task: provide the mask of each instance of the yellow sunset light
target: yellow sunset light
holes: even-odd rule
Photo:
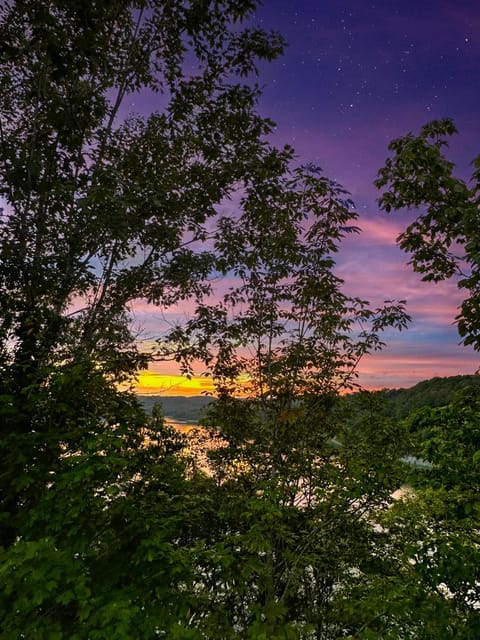
[[[189,379],[180,375],[174,375],[159,373],[152,371],[144,371],[140,373],[137,383],[135,385],[135,391],[141,395],[165,395],[188,396],[200,395],[203,393],[213,393],[214,389],[212,380],[204,377],[193,377]]]

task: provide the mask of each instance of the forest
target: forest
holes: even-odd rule
[[[383,349],[385,330],[408,330],[410,319],[402,299],[373,307],[361,296],[348,296],[334,266],[343,239],[358,234],[357,213],[347,190],[310,164],[300,165],[291,147],[275,148],[268,140],[275,123],[259,114],[258,66],[283,54],[283,35],[247,25],[257,0],[99,0],[95,2],[11,0],[0,6],[0,434],[0,637],[9,640],[176,640],[338,640],[477,640],[480,636],[480,389],[474,377],[440,402],[403,401],[400,392],[371,393],[358,388],[356,373],[362,356]],[[379,207],[393,213],[408,206],[418,215],[397,240],[414,270],[430,283],[454,278],[464,298],[456,321],[461,342],[480,350],[480,294],[479,157],[470,182],[458,178],[447,156],[447,139],[456,133],[454,122],[445,118],[392,141],[378,175]],[[153,360],[173,361],[187,377],[199,362],[215,384],[216,400],[203,417],[204,426],[223,442],[210,453],[211,473],[199,468],[157,405],[149,416],[133,391],[135,376]],[[160,335],[150,351],[143,350],[131,322],[131,309],[139,299],[164,310],[188,300],[195,312]],[[146,90],[159,99],[148,116],[124,114],[127,98]],[[231,216],[220,206],[229,199],[237,203]]]

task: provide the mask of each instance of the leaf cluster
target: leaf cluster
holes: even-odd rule
[[[451,119],[444,119],[426,124],[417,136],[410,134],[391,142],[389,148],[393,153],[379,172],[375,185],[384,191],[379,201],[380,207],[387,211],[398,210],[407,207],[419,211],[417,218],[398,238],[399,247],[412,255],[411,263],[414,270],[422,274],[422,280],[436,282],[455,277],[459,288],[467,292],[456,320],[463,344],[479,348],[478,310],[479,306],[479,260],[480,254],[479,223],[479,185],[478,158],[473,161],[475,167],[470,184],[454,175],[454,164],[445,158],[446,138],[457,132]]]

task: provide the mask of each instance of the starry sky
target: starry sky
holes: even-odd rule
[[[372,183],[388,154],[388,141],[411,131],[417,133],[422,125],[433,119],[452,117],[460,133],[451,141],[449,155],[457,165],[457,175],[468,180],[472,172],[471,160],[480,153],[480,121],[478,117],[480,94],[480,1],[472,0],[265,0],[252,20],[251,24],[280,31],[289,43],[285,55],[271,64],[261,64],[259,81],[264,90],[259,110],[278,124],[270,140],[277,145],[289,144],[295,148],[298,163],[313,162],[350,192],[360,215],[361,236],[348,237],[338,258],[337,273],[344,278],[346,292],[366,298],[376,305],[389,298],[405,299],[413,322],[407,332],[386,334],[387,347],[381,352],[365,358],[359,369],[361,383],[368,388],[410,386],[428,377],[474,373],[480,365],[480,356],[471,349],[460,346],[454,320],[461,298],[453,281],[436,285],[423,283],[407,264],[409,258],[395,247],[395,238],[414,217],[414,211],[387,215],[379,211],[376,201],[379,195]],[[151,372],[139,380],[146,390],[160,382],[162,368],[154,365]],[[171,373],[173,393],[189,393]],[[155,320],[144,310],[143,321],[149,324]]]

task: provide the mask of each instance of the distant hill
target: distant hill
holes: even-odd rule
[[[146,396],[138,395],[139,399],[148,414],[151,414],[154,404],[158,403],[162,405],[164,416],[180,422],[185,422],[197,425],[206,406],[215,400],[211,397],[201,396]]]
[[[435,377],[421,382],[409,388],[389,389],[377,392],[386,399],[386,411],[390,416],[400,419],[407,417],[411,411],[424,407],[439,407],[448,404],[459,390],[469,386],[480,386],[480,375],[460,375],[449,377]],[[204,396],[139,396],[139,400],[150,415],[154,403],[158,403],[162,405],[165,416],[177,421],[198,424],[206,406],[216,399]]]
[[[458,375],[460,376],[442,377],[435,377],[421,382],[409,388],[393,389],[388,389],[379,393],[384,394],[387,401],[388,413],[393,417],[401,419],[407,417],[413,410],[425,407],[432,407],[432,408],[444,406],[450,403],[456,393],[462,389],[472,386],[480,386],[480,375]]]

